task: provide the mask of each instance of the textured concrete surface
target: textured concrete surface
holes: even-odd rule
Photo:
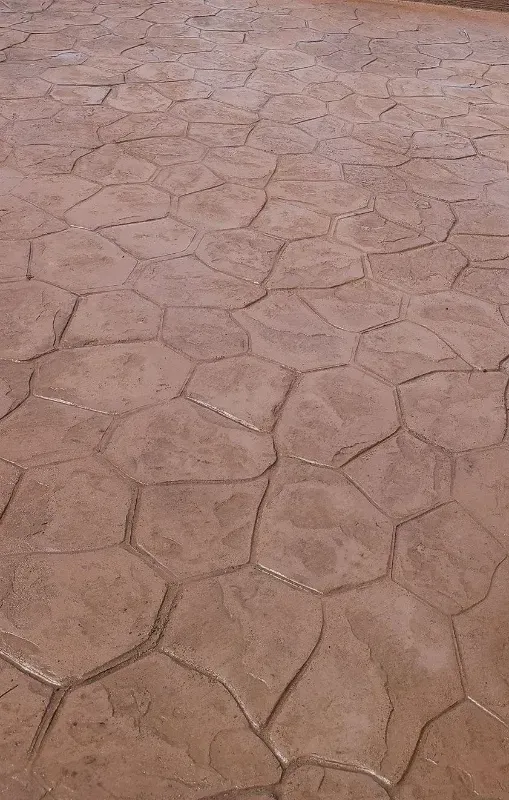
[[[509,17],[410,4],[297,0],[129,0],[99,3],[82,0],[5,0],[0,11],[0,592],[0,797],[4,800],[509,800],[509,448],[506,405],[509,352]]]

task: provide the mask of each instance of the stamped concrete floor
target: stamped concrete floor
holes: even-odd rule
[[[509,360],[509,17],[410,5],[290,0],[120,0],[3,0],[0,12],[0,276],[0,584],[0,797],[4,800],[476,800],[509,800],[509,453],[505,400]]]

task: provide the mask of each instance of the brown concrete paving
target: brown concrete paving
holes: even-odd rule
[[[5,0],[0,9],[0,600],[0,798],[6,800],[509,800],[509,446],[506,409],[509,351],[509,17],[419,5],[309,0],[120,0]]]

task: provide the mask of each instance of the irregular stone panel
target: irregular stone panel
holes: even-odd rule
[[[111,239],[117,244],[137,258],[142,259],[157,258],[181,253],[189,247],[195,235],[195,231],[188,226],[169,217],[162,219],[135,223],[127,225],[121,225],[103,229],[104,235]]]
[[[194,400],[250,427],[260,430],[270,430],[276,422],[278,412],[293,381],[293,374],[278,365],[266,362],[249,355],[231,359],[224,359],[218,362],[199,366],[186,389],[187,396]]]
[[[398,781],[408,764],[424,724],[462,698],[462,690],[451,633],[447,619],[389,581],[327,599],[324,635],[311,663],[271,720],[268,734],[287,758],[315,756],[341,764],[345,763],[372,771],[391,781]]]
[[[72,225],[81,226],[92,229],[113,225],[131,223],[164,217],[170,212],[171,201],[168,195],[150,186],[131,184],[103,187],[94,197],[80,203],[66,213],[66,220]]]
[[[509,576],[509,564],[506,559],[497,569],[486,597],[478,604],[457,616],[454,621],[465,677],[468,695],[505,720],[509,720],[509,693],[507,675],[507,649],[509,606],[507,583]]]
[[[27,281],[0,284],[0,357],[15,360],[26,360],[52,350],[73,309],[75,298],[59,288],[36,281]]]
[[[118,342],[143,340],[156,338],[159,328],[162,311],[148,300],[128,290],[120,290],[88,295],[81,298],[70,322],[66,328],[60,344],[65,347],[77,347],[90,344],[113,344]]]
[[[0,693],[1,735],[0,751],[2,762],[0,777],[0,792],[6,799],[14,795],[3,795],[3,773],[6,777],[11,773],[21,768],[26,764],[30,747],[50,698],[51,694],[50,688],[42,684],[10,665],[2,661],[0,665]]]
[[[388,800],[389,796],[383,788],[367,775],[311,765],[298,767],[290,773],[286,773],[283,781],[282,788],[281,800],[337,800],[341,798],[345,800]]]
[[[275,199],[269,199],[259,214],[254,224],[256,228],[267,234],[284,239],[297,239],[325,235],[328,231],[330,223],[330,218],[322,213],[318,213],[299,204]]]
[[[261,478],[251,482],[228,483],[205,485],[184,485],[147,487],[142,490],[134,523],[134,540],[139,548],[148,553],[168,571],[176,581],[240,565],[249,561],[252,536],[258,508],[266,488],[266,479]]]
[[[16,493],[0,522],[0,551],[4,553],[80,551],[103,547],[120,542],[124,539],[127,516],[130,508],[132,491],[130,485],[98,460],[91,458],[27,470],[22,478]]]
[[[363,267],[361,255],[355,249],[318,238],[311,238],[288,243],[278,258],[274,269],[267,282],[268,287],[278,289],[309,288],[324,288],[337,286],[363,276]]]
[[[261,514],[254,555],[261,566],[302,585],[321,591],[359,584],[383,575],[387,568],[392,539],[392,526],[388,519],[376,508],[341,474],[289,459],[283,459],[271,477],[270,488]]]
[[[74,228],[38,239],[33,244],[31,268],[34,276],[78,293],[84,291],[120,285],[128,278],[136,263],[134,259],[120,250],[115,244],[109,242],[97,234],[83,229]]]
[[[506,413],[504,397],[507,377],[500,373],[464,372],[441,372],[420,377],[401,386],[400,393],[404,420],[411,430],[439,446],[455,451],[460,451],[501,443],[506,425]]]
[[[346,474],[386,513],[397,519],[413,515],[448,499],[451,479],[451,461],[445,453],[414,437],[404,431],[400,431],[389,439],[375,446],[349,463],[345,468]]]
[[[368,280],[360,280],[335,289],[320,289],[304,291],[301,296],[328,322],[338,328],[354,331],[361,331],[391,321],[399,316],[401,300],[401,296],[395,292]]]
[[[246,310],[236,312],[234,316],[249,333],[253,352],[261,356],[278,362],[288,367],[300,370],[313,369],[347,363],[351,359],[357,338],[353,333],[338,330],[325,322],[317,315],[298,297],[290,292],[274,292]]]
[[[207,234],[202,240],[197,249],[197,256],[203,260],[208,266],[239,278],[259,283],[263,282],[271,270],[274,259],[282,245],[281,241],[249,229],[240,229],[224,232]]]
[[[66,226],[59,220],[54,218],[35,206],[8,195],[2,195],[0,199],[0,240],[25,240],[62,230]]]
[[[142,183],[149,180],[155,170],[154,165],[141,159],[134,158],[128,154],[117,144],[107,144],[78,159],[74,168],[74,172],[90,180],[106,185],[132,183]]]
[[[279,763],[265,745],[250,729],[242,713],[225,688],[205,677],[177,664],[162,654],[154,654],[87,686],[78,689],[67,698],[56,725],[52,729],[37,767],[47,784],[69,792],[78,800],[86,800],[92,792],[122,793],[126,800],[136,800],[140,797],[179,797],[183,800],[199,800],[229,789],[276,783],[280,773]]]
[[[464,361],[441,339],[428,329],[407,320],[403,320],[364,333],[361,337],[359,346],[356,353],[356,362],[390,382],[400,383],[423,374],[447,370],[467,370],[469,365]]]
[[[265,203],[265,193],[257,189],[251,189],[235,184],[226,184],[224,185],[187,195],[180,199],[178,207],[178,214],[182,219],[200,229],[226,229],[246,226],[253,220]]]
[[[161,305],[199,307],[240,308],[260,298],[265,293],[259,287],[209,268],[192,255],[147,265],[134,285],[140,292]]]
[[[463,358],[477,369],[497,369],[500,363],[509,353],[509,327],[505,325],[498,311],[491,305],[481,300],[454,291],[437,293],[411,299],[408,315],[410,319],[430,329],[442,338]]]
[[[158,483],[167,481],[196,480],[225,480],[251,478],[259,475],[274,462],[275,456],[272,439],[269,435],[250,431],[224,417],[184,399],[176,399],[165,405],[137,412],[121,423],[115,431],[105,450],[107,456],[133,478],[143,483]]]
[[[12,495],[13,491],[20,476],[20,472],[14,465],[0,460],[0,514],[3,514],[6,507]]]
[[[18,241],[14,240],[0,241],[0,277],[2,280],[11,279],[20,279],[26,277],[28,266],[30,250],[30,246],[29,242]]]
[[[263,188],[274,171],[277,163],[276,157],[268,153],[245,146],[235,147],[216,147],[208,153],[204,163],[218,176],[224,180],[231,181],[253,187]]]
[[[482,796],[500,800],[506,800],[508,763],[507,748],[507,729],[498,721],[472,703],[467,701],[443,715],[425,731],[411,766],[401,785],[396,791],[396,800],[414,800],[418,797],[423,800],[455,800],[460,797],[469,800]]]
[[[400,289],[414,293],[447,289],[451,287],[455,277],[467,263],[466,259],[458,250],[448,243],[440,243],[419,248],[408,252],[385,254],[371,254],[370,261],[374,276],[395,286]]]
[[[337,222],[334,232],[335,239],[339,241],[357,248],[361,251],[367,253],[393,253],[411,249],[429,243],[428,239],[414,231],[386,220],[374,211],[341,219]]]
[[[282,181],[272,180],[267,187],[267,197],[292,202],[301,202],[312,207],[316,211],[330,215],[339,215],[353,213],[366,207],[370,198],[369,192],[343,181]]]
[[[140,560],[120,549],[115,548],[95,552],[68,554],[37,554],[16,558],[4,557],[0,570],[0,591],[2,599],[2,611],[0,615],[0,646],[11,658],[56,682],[75,676],[81,676],[138,645],[148,636],[165,591],[165,584]]]
[[[0,418],[7,414],[19,405],[28,397],[30,389],[30,381],[33,371],[33,367],[31,363],[18,362],[0,361]]]
[[[479,522],[492,533],[495,538],[507,549],[509,545],[509,532],[507,526],[509,515],[509,450],[505,445],[476,453],[464,454],[457,459],[454,481],[453,494],[460,504]]]
[[[111,417],[88,410],[74,407],[30,396],[24,403],[0,423],[0,457],[24,467],[36,466],[52,462],[88,456],[99,444],[111,421]]]
[[[34,382],[34,392],[37,396],[109,413],[120,413],[134,410],[150,403],[167,401],[178,395],[190,373],[191,363],[182,356],[157,342],[149,343],[133,343],[92,346],[58,351],[40,362]]]
[[[346,366],[304,376],[287,401],[276,431],[276,439],[283,452],[310,462],[330,466],[339,466],[363,450],[394,432],[399,425],[393,393],[390,388],[354,367]]]
[[[286,687],[310,655],[319,638],[322,622],[322,610],[318,599],[256,570],[250,568],[186,587],[171,617],[163,639],[163,649],[197,668],[210,671],[231,688],[250,717],[259,724],[263,723]]]
[[[490,302],[498,304],[505,304],[509,303],[509,271],[503,267],[503,262],[499,263],[502,268],[497,268],[495,261],[492,266],[485,263],[484,267],[489,266],[489,268],[479,268],[471,267],[466,269],[459,277],[455,284],[455,288],[460,291]],[[501,309],[505,322],[507,318],[504,313],[504,309]]]
[[[393,579],[427,602],[448,614],[457,613],[483,599],[489,588],[494,571],[505,555],[503,550],[482,527],[454,502],[433,510],[415,520],[404,523],[397,532],[393,572]]]
[[[202,308],[198,309],[188,308],[169,308],[165,313],[162,332],[163,340],[192,358],[202,360],[229,357],[248,351],[248,335],[230,316],[227,311],[220,309]]]

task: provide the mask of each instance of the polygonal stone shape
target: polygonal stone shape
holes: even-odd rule
[[[249,224],[259,212],[265,202],[265,194],[262,190],[248,188],[235,184],[225,184],[225,185],[201,191],[181,198],[178,207],[178,214],[185,221],[201,229],[224,229],[241,227]]]
[[[18,488],[0,522],[0,549],[1,553],[58,552],[72,552],[102,548],[120,542],[124,539],[127,520],[132,498],[131,486],[108,466],[97,459],[89,458],[30,469],[24,473],[19,483]]]
[[[448,614],[457,613],[483,599],[488,591],[494,571],[504,556],[504,551],[486,531],[456,503],[449,503],[401,525],[397,532],[393,571],[394,580],[427,602]]]
[[[508,263],[502,259],[500,262],[495,261],[478,267],[473,266],[466,268],[458,278],[455,284],[456,289],[483,300],[498,304],[509,304],[509,278],[508,271],[503,267]],[[507,311],[502,307],[502,315],[507,323]]]
[[[347,363],[352,356],[357,339],[353,333],[341,331],[328,324],[317,315],[296,294],[284,291],[272,293],[247,309],[236,312],[234,316],[250,335],[251,347],[254,353],[297,370],[307,370]]]
[[[261,566],[292,581],[322,592],[363,583],[383,575],[387,569],[393,533],[392,524],[370,501],[343,476],[328,470],[284,458],[271,477],[270,489],[261,512],[254,555]]]
[[[159,483],[169,481],[193,480],[199,481],[253,478],[261,474],[273,463],[275,456],[271,435],[252,431],[188,400],[178,398],[164,405],[149,408],[135,413],[121,423],[114,432],[105,450],[106,455],[129,475],[142,483]]]
[[[162,642],[165,651],[201,670],[206,670],[216,675],[228,686],[252,720],[259,724],[264,722],[284,690],[307,660],[319,638],[322,625],[322,610],[318,599],[250,567],[246,569],[190,585],[185,588],[168,623]]]
[[[269,737],[287,759],[314,757],[371,771],[392,782],[400,778],[409,762],[424,725],[463,697],[463,692],[448,619],[388,580],[328,598],[326,602],[324,635],[300,680],[277,708],[269,724]]]
[[[90,180],[107,185],[111,184],[142,183],[148,181],[155,171],[155,166],[148,162],[134,157],[125,152],[120,144],[107,144],[81,157],[76,163],[74,169],[75,173]]]
[[[279,780],[280,765],[265,744],[253,733],[241,711],[227,690],[216,682],[176,663],[163,654],[153,654],[71,693],[50,733],[38,763],[38,770],[47,786],[64,787],[76,796],[107,791],[121,792],[125,800],[136,800],[141,797],[179,797],[183,800],[195,800],[236,788],[273,784]]]
[[[281,124],[263,120],[256,125],[250,134],[247,141],[249,146],[265,152],[273,153],[277,155],[286,154],[298,154],[309,153],[316,147],[316,140],[305,132],[292,125]]]
[[[215,176],[207,167],[200,163],[186,163],[173,165],[162,169],[155,178],[154,183],[168,191],[173,195],[179,197],[191,193],[214,187],[221,183],[220,179]]]
[[[282,242],[248,228],[207,234],[202,240],[196,251],[197,256],[210,267],[234,276],[260,284],[270,272],[276,255],[282,246]]]
[[[469,365],[464,361],[440,338],[430,330],[407,320],[403,320],[362,333],[356,355],[357,363],[393,383],[400,383],[421,375],[437,371],[452,370],[467,370]]]
[[[0,361],[0,418],[6,415],[15,408],[25,399],[28,397],[30,389],[30,381],[33,371],[33,367],[31,363],[18,362]]]
[[[363,265],[360,253],[352,248],[343,245],[330,242],[326,239],[312,238],[288,243],[278,258],[274,269],[267,282],[268,287],[276,289],[311,288],[324,288],[337,286],[363,276]]]
[[[115,226],[103,229],[103,234],[137,258],[144,259],[156,258],[178,254],[186,250],[193,240],[195,233],[193,229],[183,223],[167,216],[162,219],[153,220]]]
[[[442,451],[414,437],[405,431],[399,431],[392,437],[373,447],[350,462],[345,468],[346,474],[387,514],[396,519],[411,516],[448,499],[450,488],[452,467],[449,457]]]
[[[341,798],[348,800],[389,800],[389,796],[383,787],[370,776],[364,774],[327,768],[317,765],[302,765],[291,771],[287,771],[283,780],[281,800],[337,800]]]
[[[454,622],[461,657],[468,696],[507,722],[509,718],[509,690],[507,678],[507,641],[509,633],[509,599],[507,589],[509,577],[509,564],[506,559],[497,569],[492,580],[489,591],[481,602],[455,617]]]
[[[194,256],[186,256],[179,258],[147,264],[136,282],[136,289],[140,292],[161,305],[191,307],[211,307],[229,309],[240,308],[253,302],[263,296],[263,291],[260,287],[209,268]]]
[[[208,154],[204,162],[221,179],[254,187],[263,188],[276,168],[277,160],[274,155],[249,147],[242,146],[238,147],[221,147],[213,148]]]
[[[113,243],[90,231],[76,228],[71,229],[37,239],[33,244],[32,257],[32,273],[43,280],[56,284],[75,292],[83,292],[94,289],[120,285],[128,278],[136,263],[132,257],[124,253]]]
[[[456,351],[460,357],[477,369],[497,369],[500,363],[509,353],[509,328],[504,322],[496,307],[482,300],[455,291],[451,291],[411,298],[408,314],[410,319],[432,330]]]
[[[164,341],[194,359],[203,360],[229,357],[246,352],[248,348],[248,335],[238,323],[231,318],[228,312],[222,309],[202,308],[168,308],[164,317],[162,335]]]
[[[63,347],[76,347],[92,344],[112,344],[120,342],[153,339],[157,337],[162,314],[161,310],[149,300],[129,290],[114,290],[114,291],[94,293],[81,298],[70,322],[65,329],[61,342]]]
[[[7,776],[26,766],[31,745],[50,699],[51,689],[7,663],[0,661],[0,713],[2,721],[2,735],[0,743],[1,766],[0,771],[0,791],[2,795],[7,782]],[[3,796],[16,798],[14,792]]]
[[[142,643],[149,634],[165,592],[165,584],[140,560],[121,549],[113,548],[93,552],[69,554],[57,553],[4,558],[0,567],[0,583],[2,587],[3,611],[0,623],[0,642],[2,650],[11,658],[58,683],[72,676],[82,676]]]
[[[185,131],[185,125],[181,128],[177,121],[171,120],[168,135],[158,135],[151,137],[146,137],[146,116],[142,117],[132,136],[130,130],[126,138],[134,140],[124,142],[124,149],[132,155],[151,162],[158,166],[168,166],[200,160],[206,151],[204,146],[179,134]],[[169,115],[165,114],[161,125],[168,125]],[[119,131],[110,131],[112,136]],[[120,134],[123,138],[125,134],[122,130]]]
[[[14,465],[4,461],[0,461],[0,513],[2,515],[10,499],[20,476],[20,472]]]
[[[1,284],[0,289],[0,358],[19,360],[26,360],[40,355],[53,349],[56,341],[63,329],[73,309],[75,298],[61,289],[36,281],[24,281]]]
[[[396,793],[397,800],[414,800],[417,796],[422,800],[455,800],[459,798],[488,797],[494,800],[505,800],[507,793],[507,729],[504,724],[470,701],[466,701],[435,720],[424,732],[411,765]]]
[[[389,387],[354,367],[346,366],[305,375],[287,401],[276,429],[276,439],[282,451],[289,455],[318,464],[329,466],[339,466],[363,450],[390,435],[398,426],[398,417],[393,392]]]
[[[2,280],[7,279],[21,279],[26,277],[29,262],[30,246],[29,242],[13,240],[2,240],[0,243],[0,277]]]
[[[133,527],[133,540],[138,548],[147,553],[178,581],[227,569],[244,564],[249,560],[252,537],[258,509],[267,485],[264,477],[249,482],[229,483],[169,485],[143,488],[137,506],[137,511]]]
[[[387,220],[377,212],[373,211],[340,219],[336,225],[334,235],[337,240],[351,246],[358,248],[361,252],[370,253],[392,253],[406,250],[430,243],[428,239],[415,231]]]
[[[303,291],[301,295],[309,304],[319,314],[328,322],[338,328],[353,331],[360,331],[392,321],[399,316],[401,301],[401,296],[397,293],[373,282],[365,280],[359,280],[334,289],[320,289]]]
[[[154,220],[165,216],[169,213],[171,206],[171,200],[168,195],[149,185],[123,184],[103,188],[91,198],[80,203],[66,213],[66,219],[69,224],[93,229],[109,226]]]
[[[62,350],[52,354],[40,362],[34,381],[34,392],[37,396],[108,413],[121,413],[133,410],[152,403],[170,400],[179,394],[191,370],[191,364],[186,358],[157,342],[147,343],[123,343]]]
[[[465,454],[457,458],[453,488],[453,497],[507,549],[509,542],[509,532],[507,524],[509,517],[509,450],[505,445],[487,450]]]
[[[329,231],[330,217],[299,204],[276,199],[269,199],[254,222],[254,227],[266,234],[289,240],[323,236]]]
[[[422,247],[408,252],[384,254],[374,254],[369,257],[374,276],[405,291],[413,293],[427,292],[448,289],[452,286],[455,278],[467,262],[466,258],[454,247],[446,242]]]
[[[62,230],[65,226],[60,220],[56,219],[35,206],[8,195],[3,195],[0,199],[0,240],[23,240],[30,239]]]
[[[378,195],[375,200],[375,208],[387,221],[407,226],[436,243],[445,240],[455,222],[455,218],[449,206],[445,203],[434,198],[424,198],[418,194],[410,191],[404,191],[387,195]]]
[[[198,366],[186,389],[187,396],[199,403],[256,430],[270,430],[276,422],[278,412],[293,381],[293,375],[281,366],[261,360],[251,355],[246,355]]]
[[[281,95],[279,96],[271,97],[263,107],[260,114],[262,118],[268,119],[287,124],[294,124],[326,116],[327,112],[327,106],[321,101],[306,95]]]
[[[475,372],[440,372],[420,377],[401,385],[400,393],[403,417],[410,430],[439,446],[455,451],[461,451],[501,443],[506,425],[506,413],[504,396],[507,382],[506,376],[496,372]]]
[[[332,216],[343,215],[358,212],[367,206],[371,195],[363,189],[352,185],[344,181],[339,180],[320,181],[272,180],[267,187],[267,194],[269,198],[292,203],[302,203],[309,206],[318,212]]]
[[[52,462],[88,456],[99,444],[111,421],[111,417],[92,411],[34,397],[30,397],[0,423],[0,457],[24,467],[36,466]]]

